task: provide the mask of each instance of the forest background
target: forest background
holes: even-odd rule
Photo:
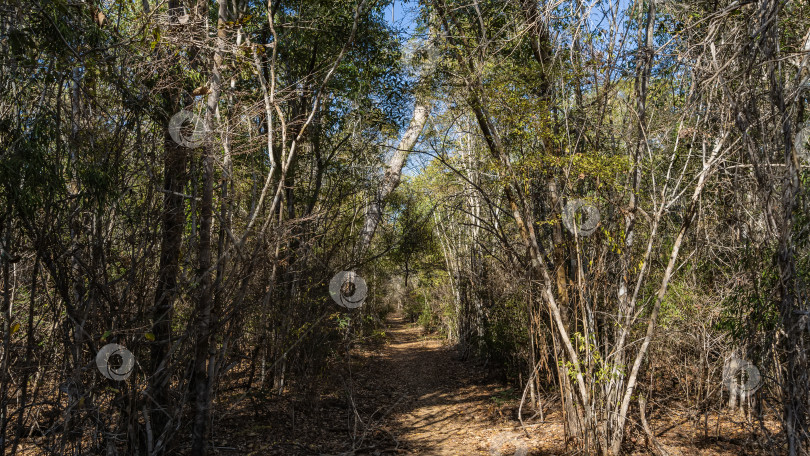
[[[15,454],[36,432],[43,454],[144,454],[207,453],[221,393],[285,395],[294,390],[317,399],[325,376],[350,376],[346,362],[351,347],[384,338],[386,315],[397,311],[446,338],[463,359],[478,359],[523,395],[529,410],[553,403],[563,411],[567,443],[591,454],[622,455],[629,426],[643,416],[646,398],[679,407],[698,418],[744,402],[759,443],[774,454],[810,455],[808,167],[810,72],[810,5],[800,1],[428,0],[394,5],[409,18],[391,21],[392,2],[371,0],[289,1],[7,0],[0,7],[0,453]],[[368,292],[358,309],[343,309],[330,299],[329,282],[342,270],[364,279]],[[123,381],[105,376],[95,367],[98,351],[111,342],[125,346],[135,361]],[[723,388],[743,370],[740,361],[761,374],[754,391]],[[761,424],[775,419],[777,432]]]

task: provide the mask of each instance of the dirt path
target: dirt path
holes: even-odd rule
[[[218,397],[221,403],[215,418],[214,455],[282,456],[395,455],[505,455],[540,456],[561,454],[563,430],[557,415],[547,413],[545,423],[526,422],[532,441],[525,437],[516,418],[520,392],[509,389],[488,374],[488,370],[472,360],[460,360],[456,351],[440,337],[425,335],[419,326],[407,323],[402,316],[393,316],[387,321],[386,342],[375,348],[362,344],[351,350],[351,363],[336,362],[332,371],[307,394],[302,391],[280,396],[267,391],[257,391],[247,396],[238,391]]]
[[[470,362],[458,360],[455,351],[437,338],[425,337],[420,328],[405,323],[402,317],[396,316],[389,320],[389,343],[379,351],[368,353],[355,375],[360,390],[376,391],[375,398],[383,397],[386,405],[375,410],[380,419],[380,427],[397,441],[399,452],[424,455],[453,455],[528,454],[549,454],[542,444],[545,438],[551,440],[562,435],[561,425],[548,420],[538,433],[538,424],[530,425],[532,442],[522,435],[515,414],[517,392],[505,389]],[[547,441],[553,445],[563,443]]]
[[[574,448],[565,451],[560,413],[551,405],[547,406],[545,422],[527,421],[528,439],[516,419],[521,391],[510,390],[487,374],[487,370],[471,360],[459,361],[455,350],[438,337],[426,336],[420,328],[395,315],[388,322],[387,343],[377,348],[361,346],[351,350],[351,363],[336,363],[332,372],[309,394],[276,395],[257,392],[233,406],[238,390],[233,397],[221,396],[222,405],[216,417],[214,455],[282,456],[391,455],[457,455],[540,456],[578,454]],[[767,449],[756,450],[740,418],[724,415],[710,419],[711,436],[704,436],[704,430],[693,427],[682,413],[656,405],[651,424],[671,456],[729,456],[743,454],[767,454]],[[627,455],[638,456],[650,454],[639,431],[631,426],[628,430]]]

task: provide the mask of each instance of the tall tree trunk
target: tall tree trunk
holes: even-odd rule
[[[430,109],[429,105],[424,100],[418,101],[415,106],[412,119],[407,129],[402,137],[396,150],[389,161],[382,183],[375,198],[370,202],[366,213],[364,226],[360,234],[354,257],[356,262],[360,262],[368,247],[381,219],[386,197],[400,184],[402,170],[409,154],[415,145],[426,123]]]
[[[803,450],[808,441],[807,403],[808,391],[806,372],[807,368],[807,354],[801,341],[806,337],[802,317],[796,314],[805,310],[799,308],[802,292],[797,272],[795,229],[795,213],[799,207],[800,175],[799,158],[793,143],[794,138],[791,119],[786,104],[784,78],[775,62],[781,39],[776,22],[780,8],[774,4],[768,14],[763,14],[762,27],[768,29],[764,34],[767,40],[763,46],[768,67],[771,102],[778,111],[781,125],[784,171],[781,178],[782,196],[779,209],[781,213],[775,214],[778,224],[778,245],[776,262],[779,274],[778,287],[780,305],[779,309],[782,334],[777,339],[786,358],[784,367],[785,377],[783,385],[783,425],[787,439],[789,456],[804,454]]]
[[[198,264],[197,281],[198,293],[196,306],[194,379],[195,416],[192,431],[192,448],[191,452],[193,456],[204,456],[207,452],[208,422],[210,418],[211,398],[211,379],[208,375],[209,370],[207,364],[212,334],[212,310],[213,306],[212,267],[213,190],[214,184],[214,162],[215,146],[210,131],[213,125],[221,91],[221,77],[220,68],[222,64],[226,36],[225,25],[228,19],[227,2],[219,2],[216,45],[210,80],[209,92],[205,117],[206,137],[203,160],[202,196],[200,206],[200,227],[198,243]]]
[[[183,192],[188,179],[187,172],[188,150],[173,140],[169,130],[170,117],[166,117],[163,127],[164,162],[163,188],[164,192],[163,208],[160,216],[162,233],[157,281],[152,312],[152,326],[151,331],[155,339],[151,346],[149,388],[152,403],[150,408],[155,411],[150,420],[152,432],[157,438],[154,449],[159,455],[171,452],[171,407],[168,390],[169,386],[169,355],[171,348],[171,326],[173,305],[177,294],[177,279],[179,271],[179,262],[186,219]],[[169,112],[177,110],[179,104],[168,91],[163,95],[169,99],[166,104]],[[170,0],[168,4],[170,15],[175,14],[180,5],[178,0]]]
[[[638,199],[641,176],[641,160],[643,149],[646,144],[646,106],[648,87],[654,53],[653,35],[656,11],[656,1],[649,1],[645,26],[639,27],[638,46],[639,57],[637,63],[635,86],[637,102],[638,125],[636,143],[634,152],[629,201],[625,219],[625,252],[632,252],[635,236],[634,232],[638,206]],[[625,339],[627,335],[627,324],[615,326],[615,336],[618,343],[615,352],[615,360],[611,362],[614,367],[607,393],[607,403],[612,404],[617,403],[624,377],[619,370],[619,366],[625,366],[627,361],[625,350]],[[634,312],[628,281],[631,257],[626,255],[621,258],[620,266],[618,295],[619,303],[619,314],[630,319]],[[605,435],[613,434],[614,438],[624,432],[617,429],[617,416],[611,415],[606,418],[604,430]]]

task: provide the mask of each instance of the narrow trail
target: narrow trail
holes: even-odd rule
[[[393,316],[388,321],[389,343],[379,350],[364,352],[355,373],[355,380],[361,395],[356,402],[359,408],[365,410],[364,398],[376,402],[372,416],[379,426],[397,442],[397,452],[405,454],[434,455],[524,455],[559,454],[548,449],[561,446],[561,441],[553,442],[563,434],[561,424],[547,419],[545,423],[528,425],[532,436],[531,442],[523,433],[516,418],[517,401],[514,397],[520,395],[493,380],[471,362],[459,360],[455,351],[440,339],[423,335],[421,328],[406,323],[402,316]]]
[[[388,343],[376,350],[360,350],[355,356],[355,403],[366,428],[388,437],[386,444],[359,445],[354,454],[386,455],[391,454],[435,455],[549,456],[578,453],[573,448],[565,449],[562,416],[553,406],[546,410],[545,422],[526,420],[532,413],[524,407],[524,419],[530,438],[523,432],[516,416],[522,391],[512,391],[488,375],[486,370],[470,360],[459,360],[455,350],[441,338],[425,335],[420,327],[407,323],[402,316],[396,315],[388,319]],[[701,438],[696,430],[679,415],[669,411],[654,422],[659,441],[665,444],[671,456],[728,456],[740,454],[753,454],[740,437],[746,435],[731,415],[719,417],[723,430],[716,438]],[[637,456],[650,454],[637,430],[628,429],[628,455]]]
[[[526,421],[531,440],[525,436],[517,419],[517,411],[521,392],[510,389],[492,376],[488,369],[473,360],[460,360],[456,350],[439,336],[425,334],[421,327],[407,322],[402,315],[388,317],[385,343],[378,345],[359,344],[352,349],[349,363],[342,363],[313,390],[308,393],[300,390],[287,395],[267,394],[260,391],[248,396],[237,391],[219,397],[221,406],[216,417],[213,455],[229,456],[236,453],[250,456],[339,456],[446,455],[542,456],[563,454],[563,428],[557,412],[546,410],[546,422]],[[524,409],[524,420],[533,413]]]
[[[565,448],[561,413],[551,404],[545,411],[545,421],[525,419],[533,413],[524,409],[524,418],[530,438],[524,434],[517,419],[521,391],[514,391],[495,379],[473,360],[460,360],[455,349],[439,337],[425,334],[421,328],[396,315],[387,320],[387,343],[378,346],[358,345],[351,352],[351,362],[345,364],[308,395],[254,394],[232,407],[239,392],[220,397],[222,405],[216,419],[213,455],[282,456],[348,456],[437,455],[544,456],[578,454],[575,448]],[[743,454],[767,454],[766,449],[754,452],[746,442],[743,418],[727,414],[713,417],[709,423],[714,435],[705,436],[703,428],[695,428],[684,414],[657,406],[655,419],[651,421],[660,442],[666,445],[670,456],[729,456]],[[627,455],[638,456],[650,454],[639,431],[629,427]]]

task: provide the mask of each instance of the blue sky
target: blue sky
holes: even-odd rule
[[[417,2],[411,2],[396,0],[390,8],[389,6],[386,16],[388,23],[393,25],[398,29],[404,29],[409,34],[413,32],[415,16],[413,10],[418,6]],[[393,14],[393,23],[392,20],[392,12]]]
[[[418,14],[419,0],[406,1],[396,0],[386,9],[386,21],[396,29],[403,32],[402,40],[406,41],[414,34],[415,22]],[[419,173],[421,167],[426,165],[430,158],[417,152],[410,155],[404,171],[405,176],[412,176]],[[592,29],[600,28],[605,29],[610,26],[609,20],[603,16],[602,3],[596,3],[591,10],[590,24]],[[618,0],[619,22],[626,19],[627,10],[632,4],[632,0]],[[416,150],[424,147],[421,143],[417,143]],[[397,139],[390,145],[396,147]],[[592,2],[586,2],[584,6],[589,6]],[[425,129],[430,128],[429,121]],[[404,131],[407,124],[401,129]]]

